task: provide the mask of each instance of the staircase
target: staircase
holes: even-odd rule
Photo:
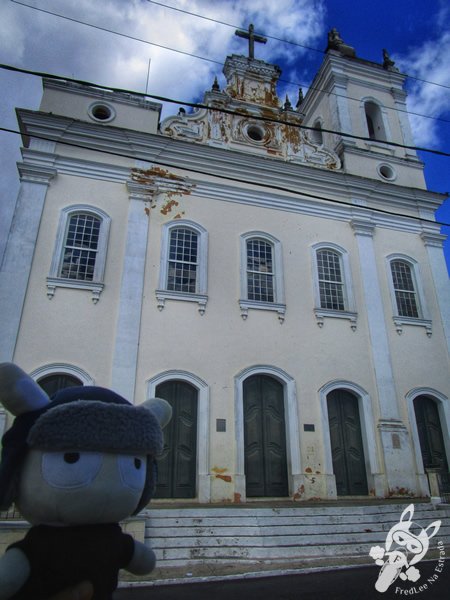
[[[217,507],[213,505],[191,508],[165,508],[154,507],[146,512],[146,541],[155,551],[158,567],[164,569],[188,567],[192,570],[205,564],[237,567],[252,564],[264,569],[290,566],[328,565],[365,563],[374,564],[368,553],[373,545],[384,546],[387,533],[393,525],[399,522],[401,514],[411,501],[341,505],[294,506],[272,507],[254,505]],[[424,528],[436,520],[442,520],[439,532],[430,542],[430,548],[427,558],[436,557],[436,542],[441,540],[450,556],[450,506],[440,506],[436,509],[429,503],[415,503],[413,521]]]

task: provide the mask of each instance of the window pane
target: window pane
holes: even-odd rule
[[[91,281],[94,279],[94,274],[95,264],[98,248],[99,236],[101,220],[93,215],[85,214],[75,214],[69,220],[61,267],[59,276],[63,278]]]
[[[188,229],[180,227],[172,230],[170,235],[168,272],[167,287],[168,290],[185,292],[190,293],[195,293],[197,288],[198,248],[198,234]]]
[[[411,267],[409,264],[403,261],[391,261],[391,269],[394,289],[397,307],[398,315],[409,317],[418,318],[419,314],[416,294]]]
[[[320,302],[320,307],[333,310],[345,310],[344,293],[344,284],[343,286],[340,258],[339,254],[330,250],[321,250],[317,252],[317,262]]]
[[[274,284],[273,261],[272,257],[273,253],[272,246],[263,240],[252,239],[247,242],[247,285],[248,299],[257,301],[274,302]]]

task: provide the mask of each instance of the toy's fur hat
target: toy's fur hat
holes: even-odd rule
[[[14,365],[0,365],[0,384],[9,377],[6,388],[10,391],[0,390],[0,399],[11,411],[11,397],[20,397],[20,408],[15,412],[16,418],[12,426],[4,435],[2,441],[2,457],[0,465],[0,510],[6,510],[14,500],[17,492],[17,481],[21,466],[27,452],[31,448],[54,451],[75,449],[130,454],[143,454],[147,456],[147,478],[144,491],[134,515],[145,506],[151,498],[156,481],[156,469],[154,458],[162,451],[163,437],[161,428],[170,417],[170,410],[160,406],[156,406],[154,412],[149,405],[135,406],[113,391],[95,386],[70,387],[62,390],[45,403],[41,389],[29,376]],[[22,393],[25,388],[30,402],[27,409],[22,402]],[[10,383],[15,376],[17,382]]]

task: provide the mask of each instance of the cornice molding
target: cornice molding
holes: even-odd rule
[[[128,193],[130,199],[137,200],[145,202],[149,201],[149,196],[153,195],[157,190],[157,186],[149,184],[138,183],[134,181],[127,181],[126,184]]]
[[[375,228],[375,223],[373,219],[362,218],[358,219],[359,218],[354,218],[350,223],[355,235],[358,235],[372,238],[374,236]]]
[[[46,185],[48,186],[50,182],[57,174],[57,169],[46,166],[22,162],[17,164],[20,176],[20,180],[23,182],[27,182]]]
[[[81,95],[100,99],[106,102],[136,106],[140,108],[161,112],[162,104],[157,102],[148,100],[130,93],[122,92],[113,92],[68,81],[59,81],[43,78],[43,85],[44,89],[52,89],[68,93],[72,95]]]
[[[444,243],[447,238],[447,236],[439,233],[439,231],[423,231],[420,236],[425,246],[429,246],[433,247],[442,248]]]
[[[62,155],[64,145],[57,148],[57,155],[30,149],[24,150],[24,157],[31,170],[43,169],[54,176],[56,168],[58,173],[125,183],[132,178],[132,166],[142,161],[151,166],[154,160],[161,168],[168,167],[181,177],[187,172],[190,182],[196,186],[195,194],[208,195],[229,201],[256,204],[278,209],[350,221],[356,213],[358,200],[363,200],[367,209],[374,205],[391,210],[396,207],[412,210],[412,215],[420,216],[417,208],[435,210],[447,196],[420,188],[410,188],[325,169],[319,169],[306,165],[289,163],[264,157],[176,140],[154,134],[146,134],[113,128],[107,129],[93,124],[73,122],[68,119],[30,111],[19,111],[27,134],[32,135],[36,126],[44,133],[58,131],[58,137],[75,141],[81,147],[90,150],[100,145],[109,150],[125,154],[124,166],[100,161],[109,154],[97,155],[95,160]],[[418,233],[422,231],[419,221],[393,215],[378,213],[373,218],[377,226],[392,228]],[[176,180],[161,178],[165,181],[155,181],[162,191],[172,191],[171,186]],[[327,203],[313,195],[329,197],[337,203]],[[338,201],[353,202],[353,206],[338,205]],[[206,180],[209,176],[222,178],[212,182]],[[251,187],[243,188],[241,180],[245,180]],[[202,174],[195,174],[200,165]],[[235,181],[226,181],[228,176]]]
[[[261,167],[265,173],[269,168],[274,173],[282,172],[280,179],[284,182],[286,174],[298,180],[299,187],[303,187],[303,182],[307,177],[310,181],[328,179],[323,188],[329,190],[330,183],[338,188],[349,185],[349,178],[354,177],[353,184],[380,190],[380,198],[393,185],[381,182],[377,179],[368,179],[332,170],[318,169],[309,165],[294,165],[270,157],[244,153],[237,150],[225,150],[221,148],[199,145],[183,140],[175,140],[159,134],[148,134],[112,127],[107,128],[91,123],[70,120],[66,118],[33,111],[19,110],[18,112],[27,136],[40,131],[46,137],[58,138],[61,142],[65,141],[79,145],[81,149],[94,150],[102,150],[106,152],[126,154],[130,159],[139,159],[151,163],[157,158],[162,161],[170,159],[179,161],[179,168],[197,167],[200,160],[205,167],[205,157],[213,165],[212,173],[218,171],[213,167],[232,165],[235,171],[241,164],[247,173],[249,169]],[[407,196],[420,193],[427,197],[434,196],[445,199],[447,195],[408,187],[396,186],[398,195]],[[191,158],[188,164],[184,159]]]

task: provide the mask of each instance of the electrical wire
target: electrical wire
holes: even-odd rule
[[[240,28],[242,27],[208,17],[182,9],[161,3],[154,0],[145,0],[148,2],[165,8],[183,13],[192,16],[210,21],[233,28]],[[263,32],[255,31],[256,34],[284,43],[293,45],[322,54],[326,54],[326,50],[323,50],[295,42],[291,40],[288,40],[269,35]],[[407,78],[449,89],[450,89],[450,86],[443,84],[422,79],[408,74],[404,74]],[[11,1],[16,2],[16,0]]]
[[[152,42],[104,27],[96,25],[77,19],[38,7],[32,6],[18,0],[9,0],[13,3],[47,14],[96,29],[98,30],[157,47],[180,54],[222,66],[223,62],[205,57]],[[450,119],[410,111],[398,108],[390,107],[385,107],[390,110],[401,112],[424,118],[450,123]],[[321,88],[314,87],[304,83],[294,82],[281,78],[278,81],[297,87],[303,87],[311,89],[315,91],[324,92]],[[345,96],[347,100],[360,102],[360,99],[349,96]],[[325,91],[326,93],[340,97],[342,96],[334,92]],[[180,9],[174,9],[196,16],[201,16],[194,13],[189,13]],[[232,27],[236,27],[229,24],[218,21],[216,22]],[[272,37],[274,39],[288,43],[294,43]],[[174,8],[156,2],[154,3],[169,8]],[[448,87],[441,84],[434,84],[443,87]],[[215,20],[206,17],[201,17],[213,21]],[[428,83],[434,83],[423,80],[419,80]]]
[[[148,161],[153,165],[178,169],[192,173],[203,175],[211,176],[217,179],[231,181],[234,183],[249,185],[292,194],[298,197],[305,197],[345,206],[355,209],[364,208],[370,212],[380,213],[392,216],[411,219],[417,221],[441,226],[450,227],[450,223],[443,222],[412,215],[390,211],[384,209],[373,207],[361,207],[350,202],[335,199],[315,194],[310,194],[304,191],[300,193],[287,187],[264,183],[263,184],[249,180],[229,176],[210,171],[189,167],[182,167],[174,163],[166,162],[157,159]],[[29,137],[45,141],[55,142],[63,145],[124,158],[135,160],[139,157],[135,156],[137,155],[97,148],[90,148],[85,145],[72,142],[68,142],[60,139],[56,140],[45,136],[32,133]],[[0,131],[24,136],[24,132],[7,128],[0,127]]]
[[[241,29],[241,25],[235,25],[222,21],[196,13],[191,12],[177,7],[170,6],[154,0],[145,0],[152,4],[156,5],[185,14],[222,25],[235,29]],[[272,39],[284,43],[293,45],[322,54],[325,54],[325,51],[290,40],[283,39],[278,37],[255,31],[254,33],[260,35],[269,39]]]
[[[144,98],[151,98],[158,101],[176,104],[198,109],[203,109],[235,116],[249,117],[248,112],[240,112],[216,106],[212,106],[196,102],[192,102],[176,99],[119,88],[112,87],[67,77],[17,67],[0,63],[0,69],[36,76],[43,78],[70,82],[85,86],[106,90],[114,92],[133,95]],[[318,128],[288,121],[261,115],[252,115],[253,119],[265,122],[275,123],[300,129],[315,131],[337,135],[344,137],[374,143],[373,139],[369,137],[359,136],[345,132],[323,128]],[[416,146],[410,146],[391,141],[383,141],[379,143],[385,145],[403,149],[425,152],[440,156],[450,157],[450,153],[439,150]]]
[[[218,61],[180,50],[169,47],[127,34],[109,29],[108,28],[93,24],[71,17],[47,10],[42,8],[29,5],[18,0],[10,0],[11,2],[40,12],[54,16],[79,24],[105,32],[124,37],[131,40],[136,41],[174,52],[201,60],[221,65],[224,63]]]

